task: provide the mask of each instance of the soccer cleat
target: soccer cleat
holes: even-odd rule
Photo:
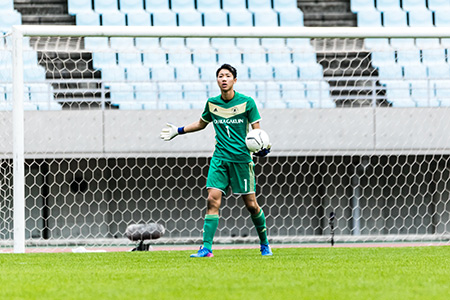
[[[260,247],[260,251],[262,256],[272,256],[273,254],[269,245],[270,244],[261,244]]]
[[[212,252],[212,251],[207,248],[204,248],[205,247],[201,246],[197,253],[190,255],[190,257],[212,257],[214,256]]]

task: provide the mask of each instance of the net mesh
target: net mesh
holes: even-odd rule
[[[421,47],[418,39],[402,40],[399,47],[390,39],[299,39],[293,38],[239,39],[205,38],[34,37],[26,40],[24,53],[25,107],[25,168],[26,242],[28,247],[71,247],[79,245],[130,247],[133,243],[124,238],[126,227],[131,224],[156,222],[165,226],[167,232],[157,243],[197,243],[201,241],[207,194],[205,188],[209,160],[215,145],[212,125],[200,133],[179,137],[167,144],[159,140],[159,131],[167,121],[185,126],[199,118],[206,99],[219,93],[214,73],[221,63],[231,63],[239,70],[236,90],[253,97],[261,111],[263,127],[271,137],[274,147],[269,157],[256,159],[257,198],[266,215],[270,241],[275,242],[324,242],[330,239],[329,213],[335,213],[335,241],[343,242],[431,240],[449,243],[450,211],[449,145],[447,134],[450,129],[447,86],[450,74],[435,69],[447,65],[447,48],[440,42]],[[228,196],[222,202],[216,242],[254,242],[259,240],[240,197]],[[1,153],[1,238],[8,247],[12,241],[12,179],[11,142],[6,142]],[[1,113],[1,128],[11,128],[11,78],[1,73],[2,102],[6,108]],[[6,41],[0,51],[0,57],[8,57],[10,50]],[[11,141],[11,132],[2,129],[3,141]],[[442,55],[440,62],[433,59],[433,53]]]

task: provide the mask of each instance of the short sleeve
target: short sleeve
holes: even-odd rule
[[[249,97],[249,101],[247,103],[247,112],[249,123],[252,124],[261,120],[261,116],[260,115],[254,99],[250,98]]]
[[[201,119],[206,122],[209,123],[212,121],[211,112],[210,114],[209,105],[209,101],[207,101],[205,105],[204,111],[203,112],[201,116]]]

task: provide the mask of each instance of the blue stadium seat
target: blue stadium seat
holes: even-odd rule
[[[424,8],[422,9],[418,9],[412,10],[408,12],[408,25],[412,27],[434,27],[433,23],[433,19],[432,12]]]
[[[284,81],[280,83],[281,89],[281,93],[282,99],[286,100],[285,101],[301,99],[306,99],[304,83],[297,81]],[[309,103],[308,106],[310,106]]]
[[[211,38],[211,46],[217,49],[230,48],[236,48],[235,38]]]
[[[242,56],[243,60],[243,63],[247,65],[257,65],[264,64],[267,62],[267,58],[266,51],[261,47],[254,47],[250,49],[247,49],[249,50],[243,52]]]
[[[274,48],[268,51],[267,55],[268,59],[268,62],[274,66],[282,64],[285,65],[289,64],[292,62],[291,51],[286,47],[280,47],[278,48]]]
[[[149,13],[145,12],[141,12],[131,11],[133,12],[128,12],[126,15],[127,25],[130,26],[151,26],[151,16]]]
[[[181,11],[180,13],[179,11],[177,15],[178,19],[178,26],[202,26],[202,16],[199,12],[195,11]]]
[[[242,61],[242,53],[238,48],[234,47],[228,47],[224,49],[220,49],[218,53],[218,60],[219,64],[229,63],[233,64],[241,63]]]
[[[109,45],[108,38],[106,37],[85,37],[84,40],[85,49],[92,50],[102,50],[109,49]]]
[[[322,79],[323,77],[323,70],[321,65],[317,64],[312,64],[310,65],[302,66],[301,64],[299,67],[299,75],[301,79],[302,79],[311,80],[309,79],[315,80]]]
[[[175,77],[174,68],[170,66],[164,65],[161,65],[157,66],[152,66],[151,69],[151,79],[155,81],[174,81]]]
[[[14,9],[14,0],[0,0],[0,11],[13,11]]]
[[[273,9],[280,12],[281,11],[288,11],[296,9],[298,9],[298,7],[297,0],[273,0]]]
[[[112,65],[110,66],[105,66],[101,68],[102,80],[107,83],[110,82],[123,82],[125,79],[125,69],[122,67],[116,65]]]
[[[177,101],[182,100],[183,96],[182,84],[178,83],[170,82],[160,82],[159,84],[158,82],[159,94],[159,99],[165,101]]]
[[[390,51],[376,52],[372,52],[371,57],[371,59],[373,66],[390,65],[395,64],[395,52],[391,50]]]
[[[375,1],[373,0],[351,0],[350,3],[350,7],[352,12],[358,12],[366,10],[371,10],[372,12],[375,7]]]
[[[357,23],[358,27],[381,27],[382,25],[382,17],[381,13],[376,10],[364,10],[366,11],[361,11],[357,13]]]
[[[441,10],[437,10],[434,12],[435,20],[435,26],[440,27],[450,27],[450,9],[439,9]]]
[[[188,65],[181,66],[181,65],[175,67],[175,75],[177,80],[180,81],[189,81],[198,80],[200,79],[199,68],[190,64]]]
[[[158,98],[158,87],[156,83],[150,82],[144,82],[140,83],[135,83],[133,84],[135,96],[135,99],[138,101],[152,102],[156,102]]]
[[[267,11],[272,10],[272,0],[247,0],[248,9],[253,12],[260,10],[262,10]]]
[[[257,98],[257,88],[256,83],[252,82],[241,81],[237,81],[237,82],[234,86],[236,91],[244,94],[255,99]]]
[[[440,63],[429,64],[427,65],[428,73],[428,77],[434,79],[450,79],[450,67],[449,65],[445,63],[439,62]]]
[[[297,80],[299,77],[299,72],[298,67],[292,64],[276,64],[278,65],[274,65],[274,76],[276,80]]]
[[[410,88],[411,98],[416,102],[428,97],[432,96],[433,92],[432,91],[432,85],[428,82],[425,80],[414,80],[410,81]]]
[[[387,65],[379,66],[378,69],[380,78],[382,78],[388,80],[402,79],[403,77],[403,70],[401,66],[396,64],[394,65]]]
[[[246,1],[238,0],[222,0],[222,9],[228,12],[233,11],[247,11],[246,8]]]
[[[130,102],[134,100],[134,89],[132,85],[127,83],[114,83],[116,82],[109,84],[110,92],[110,99],[112,103],[123,102]]]
[[[99,26],[100,24],[100,16],[98,13],[92,12],[86,12],[88,13],[77,14],[76,17],[76,25],[81,26]]]
[[[281,99],[281,94],[280,85],[278,82],[268,81],[264,81],[262,82],[256,82],[257,84],[257,95],[259,100],[267,102],[272,102],[272,104],[274,104],[269,106],[275,108],[279,105],[278,104],[274,102],[283,102],[284,105],[279,107],[282,108],[286,108],[286,103],[282,100]],[[267,106],[264,107],[268,108]]]
[[[133,48],[134,46],[134,39],[130,37],[111,37],[110,40],[110,44],[112,49],[117,49],[128,50]]]
[[[410,63],[419,64],[421,61],[421,55],[420,50],[407,50],[405,51],[398,51],[397,54],[397,63],[401,65],[412,64]]]
[[[142,66],[142,57],[141,53],[137,52],[122,52],[118,53],[118,65],[125,67]]]
[[[205,104],[205,101],[208,97],[207,87],[204,83],[198,82],[189,82],[191,83],[184,84],[182,85],[183,89],[184,97],[185,100],[191,100],[195,101],[196,100],[200,102],[200,108],[204,108]]]
[[[168,38],[161,38],[160,41],[161,47],[168,50],[173,49],[177,50],[178,49],[185,48],[185,39],[183,38],[172,38],[166,37]]]
[[[403,71],[405,80],[406,79],[425,79],[428,77],[427,68],[425,65],[418,63],[410,63],[412,64],[407,64],[403,65]]]
[[[253,26],[253,17],[252,13],[247,10],[244,10],[240,11],[233,11],[229,12],[229,26],[246,26],[250,27]]]
[[[211,48],[210,40],[207,38],[195,38],[189,37],[191,38],[186,38],[185,42],[187,47],[190,49],[195,49],[195,51],[200,50],[206,48]]]
[[[376,0],[376,6],[377,10],[382,11],[384,12],[393,10],[394,11],[398,11],[400,8],[400,0]]]
[[[433,11],[442,10],[446,10],[450,9],[450,1],[446,0],[429,0],[427,1],[428,5],[428,9],[432,10]]]
[[[167,55],[166,51],[158,47],[157,48],[145,49],[147,50],[143,52],[143,60],[144,66],[152,67],[153,66],[163,65],[167,65]]]
[[[170,0],[171,4],[171,9],[176,12],[191,12],[195,10],[195,1],[193,0]]]
[[[402,9],[408,11],[418,10],[422,10],[426,9],[426,0],[402,0]]]
[[[112,11],[107,11],[109,12],[102,13],[101,17],[103,26],[124,26],[126,25],[126,21],[125,16],[123,13],[116,11],[110,12]]]
[[[0,14],[0,31],[1,31],[5,32],[10,30],[13,25],[21,25],[22,23],[22,18],[21,14],[14,10],[12,11],[1,11]]]
[[[120,11],[124,12],[125,13],[142,13],[144,10],[143,4],[143,0],[120,0]]]
[[[437,48],[439,49],[423,49],[422,52],[422,60],[424,64],[438,64],[436,63],[444,64],[446,61],[446,53],[445,49],[441,48],[442,49]]]
[[[324,81],[313,81],[309,82],[305,82],[305,95],[306,97],[310,102],[319,103],[325,100],[329,100],[329,88],[328,84]],[[318,106],[321,107],[321,105]]]
[[[152,13],[152,21],[153,19],[152,25],[155,26],[177,26],[177,18],[176,13],[175,13],[171,11],[162,11],[160,12],[156,12]]]
[[[48,102],[50,106],[52,102],[57,104],[57,103],[53,98],[53,89],[51,85],[47,83],[29,83],[24,87],[25,93],[29,93],[29,100],[33,102]]]
[[[243,51],[252,50],[252,48],[260,48],[260,39],[256,38],[236,38],[235,42],[237,47],[241,49],[243,49]]]
[[[207,11],[203,13],[203,18],[204,26],[210,27],[211,26],[224,26],[222,27],[228,26],[228,14],[221,10],[219,11]]]
[[[448,80],[436,80],[434,83],[434,92],[436,97],[441,101],[441,105],[442,105],[442,101],[445,100],[445,106],[449,106],[450,104],[450,80],[446,79]]]
[[[118,1],[116,0],[94,0],[94,8],[95,12],[102,14],[108,12],[117,12],[118,10]]]
[[[136,49],[145,50],[151,48],[156,48],[160,46],[159,39],[160,38],[135,38]]]
[[[148,67],[145,67],[141,65],[136,65],[128,67],[127,67],[125,71],[127,81],[134,82],[145,82],[149,80],[150,80],[150,71]]]
[[[293,63],[300,66],[311,65],[316,65],[317,63],[317,58],[315,52],[311,51],[313,52],[294,52],[292,55]]]
[[[192,52],[188,49],[184,47],[179,47],[181,48],[174,48],[169,50],[168,53],[168,63],[171,65],[187,65],[192,63]]]
[[[239,80],[246,80],[250,79],[249,74],[249,70],[247,65],[241,64],[237,62],[228,62],[231,63],[236,69],[238,74]]]
[[[284,10],[279,12],[279,26],[284,27],[301,27],[304,25],[303,20],[303,13],[298,9],[294,9],[296,10]]]
[[[205,12],[214,11],[214,12],[221,11],[221,2],[217,0],[197,0],[196,2],[197,6],[197,10],[201,12]]]
[[[261,27],[275,27],[279,26],[278,21],[278,15],[274,10],[270,9],[271,10],[258,10],[254,11],[253,15],[254,19],[254,26]]]
[[[301,49],[314,51],[311,45],[311,40],[308,38],[287,38],[286,41],[286,45],[291,49]]]
[[[413,38],[391,38],[390,40],[390,44],[394,49],[401,50],[408,50],[414,47],[415,42]]]
[[[169,3],[171,3],[167,0],[144,0],[145,9],[150,12],[156,12],[169,11]]]
[[[261,64],[257,65],[248,65],[249,69],[250,79],[255,80],[273,80],[273,67],[267,64]]]
[[[204,65],[199,67],[201,81],[213,81],[213,83],[216,79],[216,72],[218,68],[218,66],[216,65]],[[240,74],[237,75],[240,76]]]
[[[200,48],[193,52],[193,63],[198,66],[212,65],[216,65],[217,63],[217,54],[216,50],[210,47],[206,48]]]
[[[366,48],[371,50],[374,51],[383,51],[391,49],[389,43],[389,39],[385,38],[367,38],[364,40],[364,44]]]
[[[396,11],[391,10],[393,11],[384,11],[383,14],[383,26],[386,27],[406,27],[407,25],[407,13],[403,11],[399,10],[394,10]]]
[[[92,1],[90,0],[68,0],[68,10],[69,14],[75,15],[81,13],[88,13],[92,12]],[[14,1],[10,1],[11,3]]]
[[[112,66],[116,66],[116,62],[117,58],[116,57],[116,53],[112,52],[95,52],[92,54],[93,60],[93,67],[96,69],[100,69],[106,66],[107,67]]]

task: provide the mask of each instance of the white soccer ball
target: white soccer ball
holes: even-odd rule
[[[257,152],[261,150],[262,149],[267,148],[270,142],[268,134],[264,131],[260,129],[254,129],[247,134],[246,139],[245,138],[247,148],[252,152]]]

